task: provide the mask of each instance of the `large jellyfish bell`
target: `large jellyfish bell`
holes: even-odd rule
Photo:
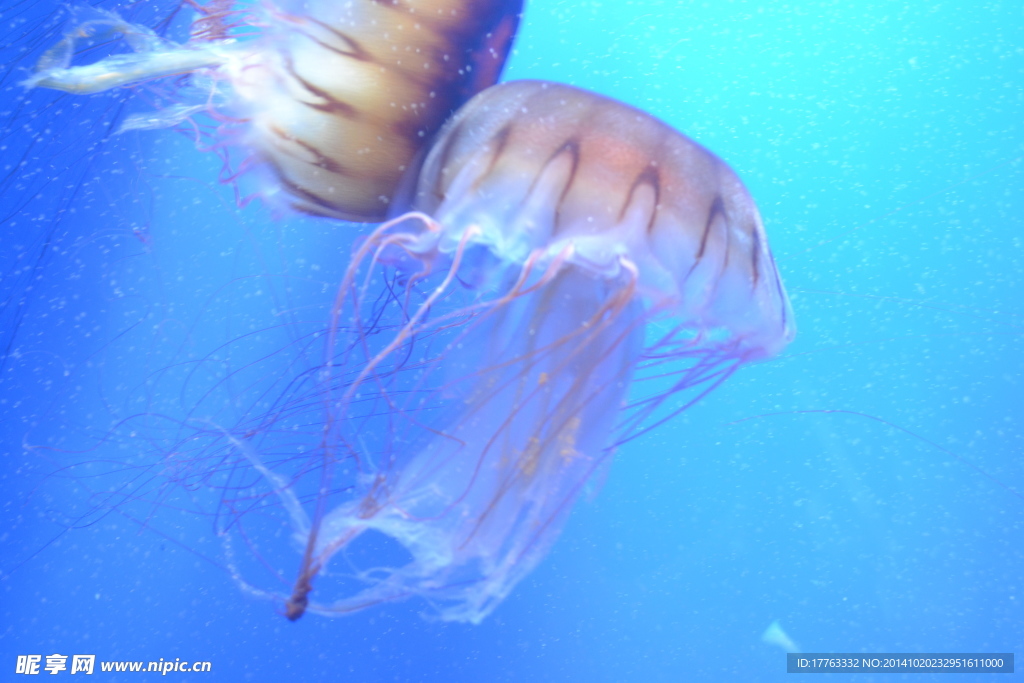
[[[242,0],[212,0],[207,3],[189,2],[198,12],[187,41],[176,42],[110,12],[78,7],[63,39],[44,54],[26,85],[86,94],[173,76],[177,104],[126,120],[125,128],[154,128],[172,126],[205,113],[219,123],[212,147],[223,150],[233,147],[244,151],[236,170],[259,169],[264,179],[262,197],[281,200],[302,212],[368,223],[383,218],[401,177],[436,130],[467,98],[497,81],[516,31],[523,0],[365,0],[258,3]],[[111,35],[121,35],[132,52],[114,54],[92,64],[74,64],[77,50]]]
[[[687,389],[699,398],[743,363],[775,354],[794,336],[793,318],[756,207],[735,174],[717,157],[650,115],[599,95],[552,83],[523,81],[493,87],[474,98],[441,130],[408,197],[410,212],[384,224],[357,248],[339,292],[329,332],[328,360],[320,374],[325,436],[317,464],[319,500],[309,513],[293,481],[262,462],[250,444],[238,444],[281,497],[302,556],[299,577],[285,607],[292,619],[308,610],[337,614],[411,596],[426,597],[446,620],[480,622],[543,557],[589,478],[608,460],[615,444],[688,404],[666,400]],[[406,551],[394,564],[363,569],[338,558],[366,534],[384,535]],[[343,469],[355,470],[355,493],[345,501],[325,498]],[[645,396],[629,395],[635,378],[658,375],[660,388]],[[339,600],[322,603],[334,577],[347,587]]]

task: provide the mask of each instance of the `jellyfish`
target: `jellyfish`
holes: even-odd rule
[[[93,320],[93,334],[109,340],[165,305],[184,310],[185,300],[168,301],[131,277],[151,299],[145,307],[114,310],[104,304],[106,282],[124,282],[128,261],[150,260],[134,272],[158,269],[153,254],[173,240],[168,233],[207,230],[193,221],[155,216],[154,206],[179,172],[192,195],[180,203],[220,203],[220,194],[203,169],[180,171],[166,145],[182,136],[137,133],[151,128],[170,128],[224,159],[220,179],[234,185],[244,206],[252,189],[275,210],[290,207],[307,214],[365,222],[383,219],[405,169],[422,158],[421,150],[447,117],[467,98],[498,79],[518,24],[522,0],[347,0],[343,2],[164,1],[121,5],[115,14],[106,0],[93,7],[72,7],[62,37],[61,16],[40,3],[28,3],[10,15],[10,40],[4,45],[0,86],[7,105],[0,114],[0,142],[7,164],[0,182],[0,341],[0,380],[9,391],[37,394],[49,382],[12,380],[11,366],[27,366],[23,358],[58,353],[49,370],[58,386],[93,354],[74,333],[48,323],[47,312],[53,306]],[[230,240],[249,216],[228,199],[223,211],[209,210],[212,231],[226,235],[220,248],[248,256]],[[257,264],[234,274],[281,281],[288,273],[284,266]],[[280,251],[302,244],[315,231],[298,229]],[[349,226],[323,221],[344,240]],[[153,346],[155,335],[139,346]]]
[[[446,0],[316,2],[251,5],[230,0],[213,0],[205,5],[189,2],[197,11],[187,42],[176,42],[141,24],[130,23],[111,11],[79,7],[63,38],[41,56],[25,86],[88,94],[172,76],[176,102],[157,111],[125,118],[121,130],[172,127],[207,113],[218,123],[210,147],[223,153],[231,147],[243,149],[243,159],[224,173],[229,180],[248,170],[258,171],[263,199],[310,214],[371,223],[383,218],[406,169],[417,162],[419,152],[446,119],[469,97],[497,81],[515,35],[522,0]],[[77,52],[108,40],[120,35],[131,52],[111,54],[91,64],[72,64]]]
[[[322,411],[320,444],[295,468],[295,460],[267,460],[251,430],[229,435],[232,444],[262,476],[288,518],[301,567],[291,592],[263,592],[282,601],[289,619],[309,611],[336,615],[419,595],[445,620],[478,623],[544,558],[588,482],[607,465],[617,444],[666,420],[700,399],[742,365],[777,354],[794,336],[794,319],[755,204],[735,173],[712,153],[647,113],[593,93],[544,81],[516,81],[492,87],[473,98],[444,126],[403,202],[406,211],[381,225],[354,249],[326,329],[327,358],[317,374],[318,389],[277,406],[277,417],[318,405]],[[366,535],[398,547],[389,560],[358,567],[347,552]],[[321,600],[332,577],[343,585],[337,600]],[[355,485],[338,484],[347,472]]]

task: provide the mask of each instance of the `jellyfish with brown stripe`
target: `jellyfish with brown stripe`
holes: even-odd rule
[[[794,336],[793,318],[755,204],[733,171],[710,152],[658,120],[625,104],[571,87],[532,80],[494,86],[473,99],[441,130],[407,198],[409,212],[382,225],[357,247],[339,289],[325,338],[327,350],[315,390],[280,401],[277,414],[304,412],[322,425],[320,442],[301,460],[264,461],[257,429],[231,435],[230,442],[267,482],[263,496],[280,500],[259,505],[262,514],[275,508],[290,525],[301,557],[299,574],[290,593],[257,590],[247,577],[245,587],[282,602],[293,620],[308,610],[336,615],[415,595],[427,599],[445,620],[480,622],[549,550],[585,485],[608,463],[615,446],[666,420],[700,399],[744,364],[777,354]],[[360,566],[360,543],[391,549]],[[244,514],[231,524],[246,539]]]
[[[176,103],[149,114],[130,116],[123,129],[171,127],[189,123],[208,133],[202,143],[225,157],[225,179],[234,180],[241,172],[257,172],[260,197],[307,213],[369,223],[384,218],[402,177],[444,121],[468,98],[497,81],[517,28],[523,0],[364,0],[266,3],[262,4],[213,0],[205,5],[189,2],[198,11],[188,40],[178,44],[141,25],[128,23],[112,12],[79,8],[63,39],[41,58],[26,85],[86,94],[168,78]],[[131,52],[114,54],[91,64],[75,64],[75,54],[120,34]],[[232,148],[242,153],[229,159]]]

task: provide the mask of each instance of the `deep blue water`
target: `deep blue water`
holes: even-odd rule
[[[56,6],[5,1],[0,26],[16,40],[5,52],[2,92],[0,275],[2,487],[0,671],[12,679],[16,654],[92,653],[105,660],[203,659],[214,663],[211,675],[168,674],[167,680],[747,681],[784,679],[785,654],[760,636],[774,619],[807,652],[1024,652],[1024,192],[1024,10],[1019,3],[832,3],[531,2],[505,78],[544,78],[586,87],[648,110],[714,150],[737,170],[758,202],[797,316],[798,338],[779,358],[746,368],[677,420],[621,448],[606,479],[579,503],[548,559],[479,627],[430,621],[424,603],[410,600],[334,620],[312,615],[290,624],[268,602],[245,596],[228,573],[209,518],[187,512],[204,494],[178,491],[156,505],[137,505],[124,485],[133,470],[110,471],[109,463],[144,463],[174,436],[156,416],[179,416],[201,403],[206,415],[230,414],[245,387],[217,380],[294,341],[300,321],[321,320],[355,233],[352,226],[303,218],[274,219],[259,202],[238,210],[231,189],[217,183],[218,160],[175,132],[138,132],[103,140],[114,116],[151,106],[125,92],[76,99],[20,90],[19,50],[52,43],[45,21]],[[96,674],[100,680],[156,680],[145,675]],[[938,676],[887,676],[875,680],[938,680]],[[149,415],[137,432],[128,417]]]

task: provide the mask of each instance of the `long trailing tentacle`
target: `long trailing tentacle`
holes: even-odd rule
[[[324,514],[315,515],[300,573],[285,610],[294,619],[307,609],[338,614],[415,594],[464,590],[444,577],[474,545],[513,542],[495,575],[487,578],[480,597],[467,599],[461,618],[476,620],[490,610],[542,553],[586,481],[606,457],[599,451],[578,452],[574,445],[581,415],[613,387],[621,392],[633,364],[631,352],[611,364],[613,369],[602,377],[572,368],[604,366],[612,349],[628,350],[627,340],[643,332],[644,316],[625,313],[636,305],[637,268],[623,256],[623,279],[578,324],[554,338],[524,339],[514,354],[499,355],[485,367],[470,367],[456,379],[449,378],[429,391],[443,393],[467,382],[480,388],[459,412],[462,428],[481,420],[490,425],[483,438],[470,443],[428,424],[423,431],[457,442],[456,451],[472,455],[469,474],[448,493],[442,506],[427,514],[409,507],[416,499],[405,497],[421,480],[404,471],[391,472],[385,463],[362,499],[353,502],[349,513],[333,510],[330,534],[323,537]],[[406,217],[401,217],[378,230],[357,249],[337,296],[328,355],[333,368],[342,312],[351,309],[345,320],[363,344],[364,361],[341,395],[328,401],[334,424],[341,424],[360,389],[372,379],[377,395],[392,416],[404,416],[418,426],[418,417],[393,399],[384,378],[394,375],[390,364],[383,377],[378,371],[405,351],[412,340],[445,328],[456,332],[445,347],[451,349],[478,340],[484,324],[522,302],[541,325],[550,316],[557,318],[561,295],[552,287],[573,269],[571,242],[554,255],[539,249],[527,257],[505,289],[431,318],[427,313],[454,285],[467,250],[478,233],[467,229],[447,260],[432,251],[430,221],[422,233],[392,232]],[[369,587],[332,604],[310,602],[313,580],[330,559],[368,528],[392,529],[401,543],[407,533],[411,539],[447,518],[462,519],[457,507],[471,505],[470,519],[463,530],[443,540],[456,555],[451,564],[411,566],[391,570],[384,579],[368,577]],[[388,248],[395,247],[421,266],[405,276],[412,282],[426,282],[439,260],[446,264],[437,285],[429,285],[414,309],[402,312],[403,322],[373,350],[366,346],[368,336],[362,318],[371,272],[378,272]],[[476,540],[497,514],[500,501],[517,499],[516,488],[532,487],[541,452],[568,462],[584,457],[565,484],[547,483],[536,523],[520,529],[515,523],[499,537]],[[479,480],[485,462],[497,463],[503,437],[545,403],[535,437],[520,435],[526,447],[497,482],[487,483]],[[433,363],[420,370],[412,394],[442,366]],[[514,396],[509,412],[496,415],[491,407]],[[549,382],[564,382],[548,405]],[[528,376],[536,376],[538,381],[522,384]],[[401,482],[403,494],[393,487]]]

